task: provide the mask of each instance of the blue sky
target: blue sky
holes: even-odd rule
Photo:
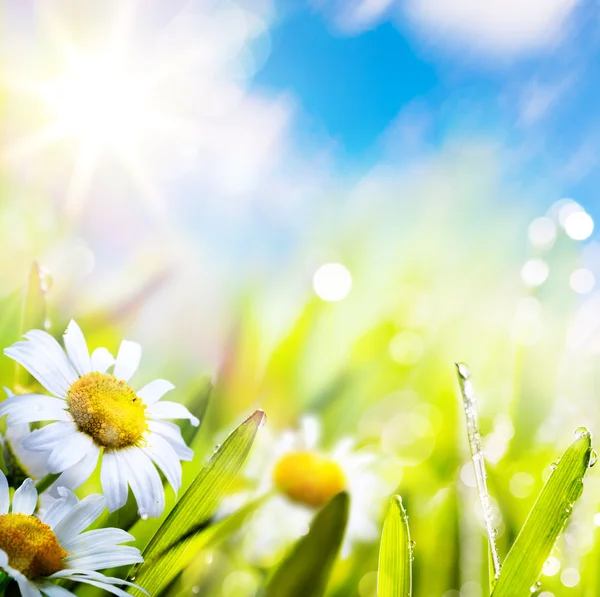
[[[568,14],[560,14],[561,29],[546,35],[535,22],[549,18],[543,14],[531,14],[526,47],[510,46],[511,33],[495,38],[492,31],[490,47],[481,46],[481,40],[471,47],[462,39],[437,40],[422,34],[409,18],[391,17],[388,10],[374,20],[348,30],[335,21],[335,9],[319,10],[307,3],[300,7],[279,1],[277,16],[270,32],[271,48],[268,60],[252,81],[255,88],[268,92],[291,92],[301,107],[301,115],[296,125],[296,136],[308,149],[317,137],[326,135],[333,141],[335,158],[340,169],[370,166],[382,157],[382,138],[397,118],[416,111],[424,120],[421,143],[433,148],[454,135],[482,135],[491,137],[520,156],[521,179],[549,180],[560,194],[572,194],[591,211],[597,212],[596,190],[600,178],[597,171],[595,154],[600,142],[600,126],[596,103],[600,86],[600,66],[597,60],[600,23],[591,2],[572,2],[573,8]],[[347,7],[360,5],[349,0]],[[500,27],[512,26],[510,20]]]

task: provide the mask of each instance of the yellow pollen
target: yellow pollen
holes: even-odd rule
[[[61,569],[61,560],[69,554],[62,548],[50,527],[33,516],[21,514],[5,514],[0,516],[0,548],[7,554],[10,566],[23,574],[30,579],[51,575]]]
[[[142,401],[124,381],[108,374],[93,372],[82,377],[72,384],[68,392],[67,400],[71,414],[77,426],[78,430],[90,436],[98,446],[111,449],[121,449],[138,445],[147,427],[145,412],[145,406]]]
[[[312,452],[304,451],[290,453],[282,457],[275,466],[273,477],[276,487],[292,500],[316,508],[321,507],[337,494],[346,488],[346,479],[340,466],[335,462]]]

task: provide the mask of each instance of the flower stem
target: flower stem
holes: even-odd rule
[[[60,475],[58,474],[53,474],[49,473],[41,479],[40,479],[36,485],[36,489],[38,493],[38,495],[42,493],[48,489],[52,484]]]

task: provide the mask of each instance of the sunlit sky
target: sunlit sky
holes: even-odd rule
[[[598,219],[600,119],[594,101],[600,86],[598,6],[590,0],[409,0],[176,0],[31,0],[5,4],[0,40],[5,111],[2,163],[14,215],[5,219],[3,234],[26,263],[32,255],[16,231],[31,228],[31,243],[49,267],[58,270],[80,250],[82,263],[69,266],[79,275],[93,273],[82,286],[89,301],[101,304],[154,268],[178,266],[169,294],[161,297],[164,319],[157,319],[150,308],[145,323],[167,327],[181,310],[203,304],[197,330],[208,335],[232,286],[261,285],[279,307],[286,293],[301,303],[312,290],[315,274],[323,264],[342,262],[352,271],[351,295],[366,291],[355,264],[361,259],[380,271],[384,288],[386,247],[402,240],[403,233],[421,225],[424,260],[456,238],[467,254],[467,240],[478,247],[491,228],[516,256],[515,280],[528,256],[527,225],[564,197],[574,199]],[[523,277],[538,279],[543,271],[532,264]],[[584,274],[571,283],[580,289],[589,286]],[[379,292],[372,279],[368,292]]]

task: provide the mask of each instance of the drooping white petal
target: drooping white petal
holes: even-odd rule
[[[137,370],[141,359],[141,347],[138,343],[124,340],[121,343],[116,359],[115,365],[113,370],[113,374],[117,379],[121,379],[127,381],[132,377]]]
[[[102,489],[107,499],[109,512],[114,512],[126,504],[128,491],[127,478],[127,466],[120,466],[115,452],[105,451],[102,459],[101,478]]]
[[[67,353],[75,369],[81,377],[91,372],[89,352],[85,338],[80,328],[74,320],[71,320],[63,336],[63,340],[66,348]]]
[[[187,419],[195,426],[199,426],[199,419],[192,415],[186,407],[178,403],[166,401],[161,401],[148,405],[147,409],[147,413],[150,418],[157,419]]]
[[[78,555],[82,552],[91,548],[98,547],[117,546],[121,543],[126,543],[136,540],[133,536],[124,530],[117,528],[102,528],[84,532],[78,535],[71,540],[63,543],[62,547],[68,551],[72,555]]]
[[[117,453],[117,457],[128,466],[128,480],[141,513],[151,517],[157,517],[163,512],[165,503],[164,489],[157,470],[149,458],[138,448],[133,447],[127,450],[123,450]]]
[[[7,514],[9,507],[10,503],[9,494],[9,489],[7,480],[3,472],[0,470],[0,514]]]
[[[66,410],[67,404],[64,400],[39,394],[24,394],[12,396],[0,403],[0,417],[7,415],[7,422],[9,426],[19,425],[25,423],[52,420],[58,420],[67,421],[71,420],[70,414]]]
[[[138,391],[136,393],[143,401],[146,405],[153,404],[159,400],[169,391],[174,389],[176,387],[170,382],[163,379],[156,379],[146,385]]]
[[[37,586],[23,575],[19,575],[18,577],[13,577],[17,583],[22,597],[41,597],[41,593]]]
[[[60,487],[56,490],[59,496],[48,508],[41,518],[42,521],[53,529],[68,513],[72,511],[79,501],[78,499],[72,491],[64,487]]]
[[[91,437],[81,432],[77,432],[68,436],[64,441],[59,443],[52,449],[47,462],[48,470],[52,473],[60,473],[71,467],[79,462],[92,450],[96,447]]]
[[[74,593],[56,584],[49,582],[44,582],[43,584],[39,585],[39,589],[45,594],[49,597],[74,597]]]
[[[148,446],[141,448],[163,472],[167,480],[176,494],[181,486],[182,472],[182,468],[179,458],[170,443],[159,435],[155,433],[150,433],[148,440]]]
[[[115,360],[113,356],[107,349],[103,347],[99,347],[93,351],[90,361],[91,361],[91,370],[96,372],[105,373],[109,367],[115,363]]]
[[[100,495],[90,495],[79,502],[56,524],[53,530],[60,544],[71,540],[82,531],[84,530],[98,518],[106,506],[106,500],[104,496]]]
[[[38,451],[50,451],[60,442],[64,441],[73,434],[77,432],[77,428],[73,422],[64,422],[62,421],[53,423],[42,428],[31,432],[22,440],[22,444],[27,450]]]
[[[185,443],[181,435],[181,431],[177,425],[166,421],[156,421],[150,420],[148,423],[148,427],[151,432],[156,433],[168,441],[176,452],[180,460],[189,461],[193,459],[193,452]]]
[[[65,469],[49,490],[51,493],[55,493],[57,488],[63,486],[74,490],[81,486],[92,474],[95,470],[100,453],[99,449],[93,442],[84,457],[77,463],[69,468]]]
[[[118,597],[131,597],[131,595],[125,591],[108,583],[92,580],[87,577],[69,577],[73,580],[76,580],[99,588],[107,591],[114,594]]]
[[[27,515],[31,515],[34,511],[37,504],[38,494],[34,484],[33,480],[28,478],[23,483],[14,493],[12,505],[12,513],[19,513]]]
[[[79,554],[70,555],[62,560],[63,565],[68,568],[74,568],[90,570],[99,570],[143,561],[140,552],[137,548],[130,546],[101,546],[86,551]]]
[[[80,582],[85,582],[89,579],[109,584],[130,586],[135,588],[144,594],[149,596],[149,594],[146,590],[131,582],[115,577],[109,577],[97,571],[91,570],[69,568],[67,569],[63,569],[55,573],[48,577],[54,579],[69,579]]]

